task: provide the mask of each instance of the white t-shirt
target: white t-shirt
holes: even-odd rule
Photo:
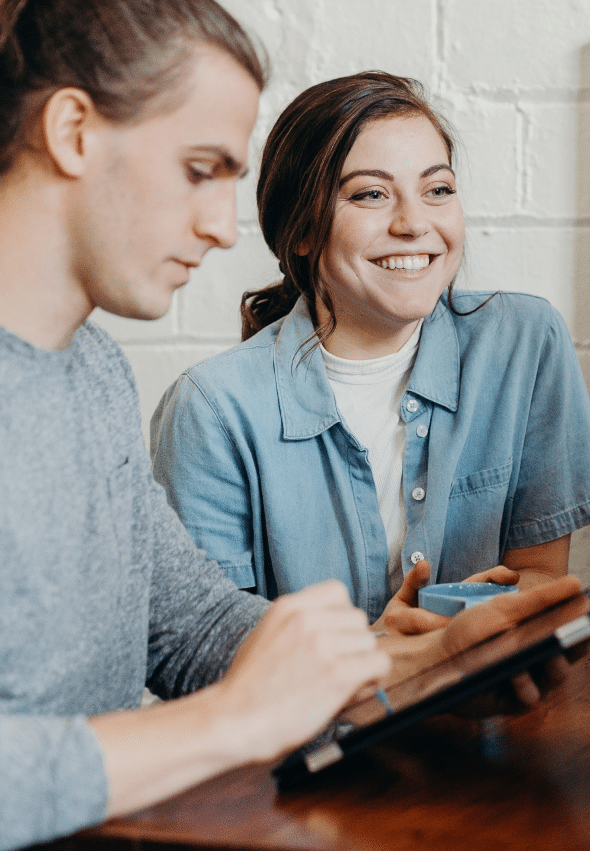
[[[401,554],[406,532],[406,516],[402,493],[402,474],[406,435],[405,424],[399,417],[401,400],[406,390],[417,352],[422,322],[421,321],[411,337],[399,351],[376,359],[351,360],[338,357],[321,348],[328,379],[333,390],[340,413],[348,428],[367,450],[376,488],[380,513],[385,529],[388,551],[388,564],[392,593],[399,589],[403,581]]]

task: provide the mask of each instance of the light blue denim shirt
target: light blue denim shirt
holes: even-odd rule
[[[154,472],[196,543],[210,553],[240,587],[254,587],[269,599],[333,576],[345,582],[355,603],[365,609],[371,621],[379,616],[391,595],[387,569],[387,546],[367,451],[353,436],[340,416],[318,348],[302,360],[301,346],[314,332],[305,303],[301,299],[291,313],[237,347],[189,368],[166,392],[151,422]],[[561,317],[545,300],[533,296],[500,293],[472,315],[458,316],[448,309],[444,295],[423,325],[418,354],[400,410],[407,432],[402,488],[407,514],[407,533],[402,555],[404,573],[423,555],[432,563],[432,582],[455,581],[499,563],[505,550],[544,543],[590,523],[590,403],[571,340]],[[477,307],[489,293],[459,293],[453,300],[462,313]]]

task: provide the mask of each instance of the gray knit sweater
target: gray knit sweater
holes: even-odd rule
[[[194,545],[153,480],[141,435],[139,411],[131,368],[116,343],[96,325],[88,322],[76,335],[69,349],[57,352],[41,351],[0,328],[0,850],[11,849],[58,836],[106,818],[107,784],[99,746],[85,716],[140,704],[144,683],[163,698],[181,695],[220,677],[240,641],[260,617],[267,603],[238,589]]]

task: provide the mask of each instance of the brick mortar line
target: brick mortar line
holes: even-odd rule
[[[478,99],[493,103],[504,103],[513,105],[521,103],[546,105],[551,104],[590,104],[590,88],[586,87],[566,89],[550,89],[518,88],[508,89],[500,88],[494,89],[480,88],[473,86],[465,88],[451,84],[446,87],[445,95],[451,98],[455,95],[469,99]]]
[[[557,217],[537,218],[531,215],[521,214],[516,214],[512,216],[465,216],[466,227],[479,227],[505,229],[509,228],[534,229],[544,229],[553,230],[567,228],[579,230],[590,228],[590,215],[578,218],[561,218]]]
[[[159,347],[164,349],[175,350],[183,346],[211,346],[228,348],[239,343],[239,337],[213,338],[209,338],[180,334],[177,336],[170,336],[166,338],[144,339],[129,339],[117,338],[117,342],[123,347],[134,348],[145,347],[152,348]]]

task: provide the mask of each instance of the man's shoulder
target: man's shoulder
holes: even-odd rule
[[[120,344],[101,326],[95,321],[89,319],[76,331],[75,340],[79,350],[82,351],[94,350],[98,357],[106,359],[111,358],[117,360],[126,361],[126,357]]]
[[[76,359],[80,362],[112,381],[118,378],[135,388],[135,380],[132,368],[120,344],[103,328],[97,323],[91,320],[87,320],[76,333],[75,341],[76,345]]]

